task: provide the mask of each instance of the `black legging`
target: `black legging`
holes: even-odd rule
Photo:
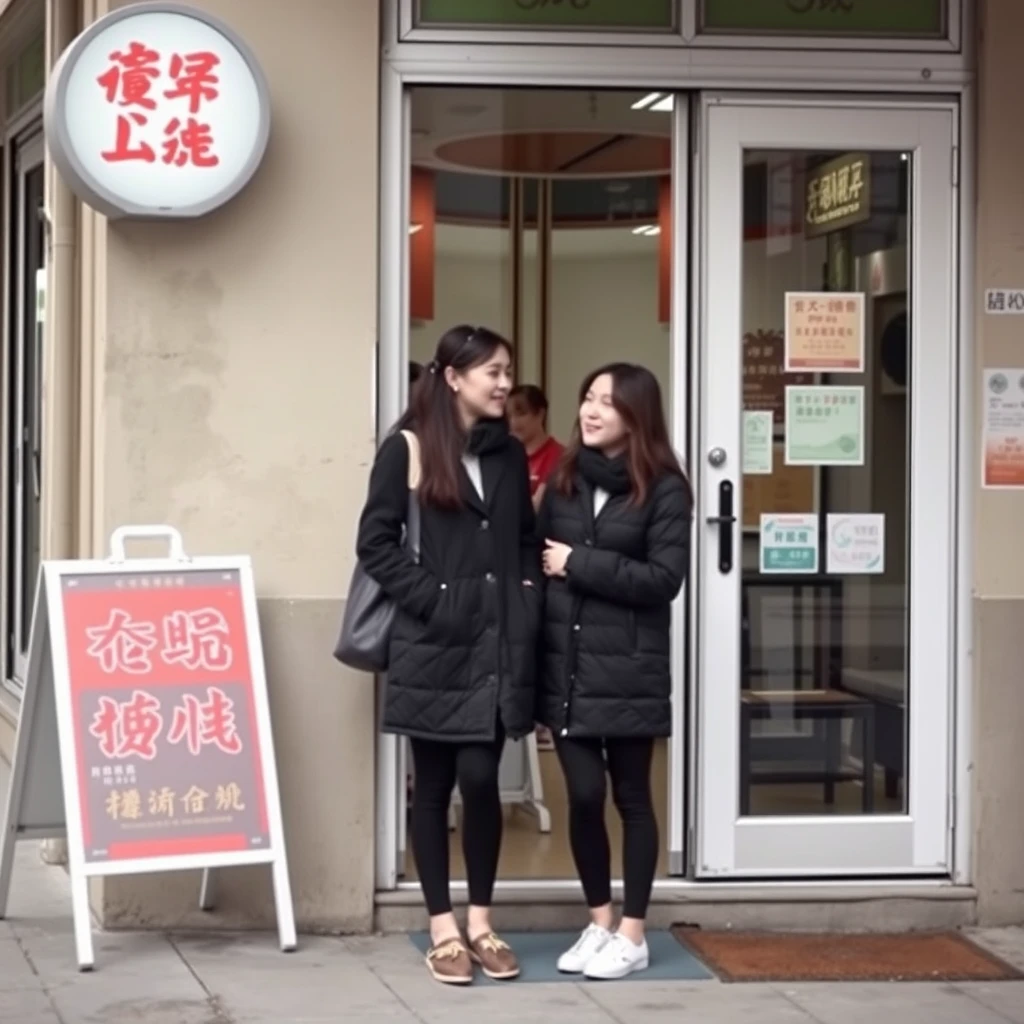
[[[658,828],[651,797],[650,780],[653,751],[653,739],[568,739],[556,738],[556,746],[565,777],[570,807],[570,840],[574,859],[588,905],[591,909],[611,903],[611,870],[609,841],[605,822],[606,770],[611,779],[613,800],[622,819],[623,833],[624,917],[643,919],[646,915],[658,859]]]
[[[411,739],[415,776],[411,823],[412,846],[428,913],[432,916],[451,912],[448,824],[447,816],[454,785],[458,782],[464,808],[462,838],[470,905],[490,907],[497,870],[503,826],[498,774],[505,737],[503,728],[499,722],[495,740],[490,743],[463,744]]]

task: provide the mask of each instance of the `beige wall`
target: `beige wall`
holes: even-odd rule
[[[376,332],[376,287],[378,11],[377,0],[257,0],[199,0],[197,5],[227,21],[253,48],[268,77],[273,106],[271,141],[263,165],[247,190],[226,208],[196,222],[176,224],[115,223],[106,229],[105,338],[94,466],[99,536],[126,522],[169,522],[181,529],[190,553],[250,554],[254,558],[297,917],[302,929],[352,930],[370,927],[373,895],[374,721],[371,682],[339,670],[330,655],[353,555],[354,522],[374,446],[372,366]],[[146,877],[109,880],[102,895],[104,920],[116,926],[208,922],[195,908],[197,878],[154,881]],[[271,919],[269,873],[224,871],[221,905],[211,924],[265,924]]]
[[[1024,768],[1020,738],[1024,733],[1024,547],[1021,541],[1024,518],[1024,494],[977,490],[976,506],[974,721],[975,880],[980,892],[979,915],[990,923],[1024,922],[1024,792],[1019,782]],[[1021,168],[1024,164],[1024,137],[1019,130],[1019,100],[1024,88],[1024,64],[1020,61],[1019,44],[1024,37],[1024,5],[1018,0],[989,0],[981,5],[982,17],[979,59],[977,261],[976,286],[976,359],[973,376],[976,395],[980,393],[980,369],[985,366],[1024,367],[1021,319],[983,315],[983,289],[991,287],[1024,287],[1024,197],[1021,192]]]

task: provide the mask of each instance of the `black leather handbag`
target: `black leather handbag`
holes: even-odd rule
[[[333,655],[338,661],[353,669],[375,673],[384,672],[388,666],[389,641],[396,610],[394,602],[385,593],[379,584],[368,575],[360,562],[356,564],[350,583],[339,637]],[[403,545],[417,564],[420,558],[420,508],[416,493],[420,474],[420,454],[418,438],[411,431],[401,431],[409,448],[408,503]]]

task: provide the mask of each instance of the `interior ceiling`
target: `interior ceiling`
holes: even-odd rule
[[[415,166],[483,174],[579,178],[644,176],[668,173],[671,165],[671,115],[667,112],[638,111],[630,108],[645,92],[429,87],[413,88],[411,100],[412,160]]]

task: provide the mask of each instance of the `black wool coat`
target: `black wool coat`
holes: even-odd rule
[[[459,467],[464,507],[453,511],[421,506],[421,557],[418,565],[400,545],[407,509],[408,445],[400,433],[387,438],[378,452],[358,530],[357,554],[369,576],[376,580],[397,606],[391,637],[382,730],[424,739],[457,742],[493,741],[499,718],[509,738],[519,738],[532,731],[535,700],[536,652],[543,598],[541,572],[525,450],[519,441],[510,437],[505,448],[479,456],[485,497],[481,499],[464,468]]]
[[[538,719],[560,736],[571,738],[658,738],[671,733],[670,606],[682,587],[688,570],[692,508],[688,486],[681,477],[666,474],[655,482],[643,506],[632,506],[629,495],[612,495],[595,519],[593,487],[578,476],[574,495],[567,497],[549,488],[543,500],[539,524],[540,535],[571,546],[566,578],[549,578],[546,586],[541,675],[538,691]]]

